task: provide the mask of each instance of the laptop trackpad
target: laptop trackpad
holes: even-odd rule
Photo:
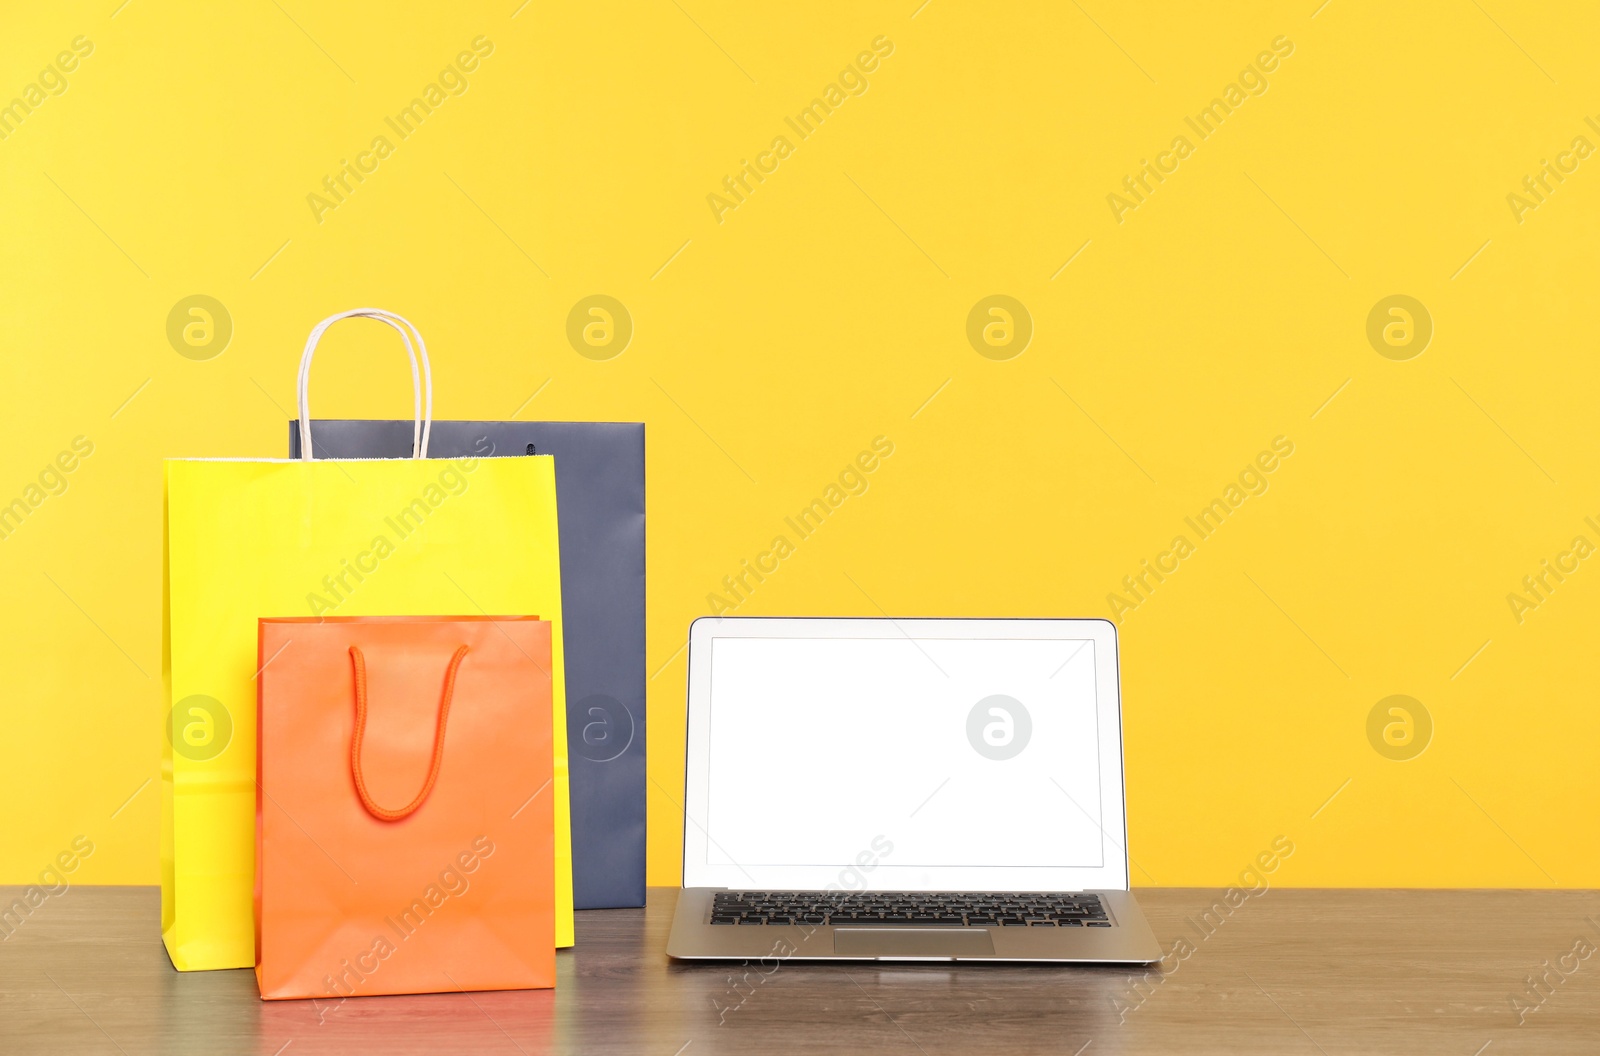
[[[979,957],[993,955],[993,945],[987,930],[976,928],[902,929],[841,927],[834,930],[834,952],[841,956],[864,957],[895,957],[941,959],[960,957]]]

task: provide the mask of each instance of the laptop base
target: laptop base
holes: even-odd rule
[[[1108,964],[1150,963],[1164,954],[1130,891],[1095,891],[1114,925],[1108,928],[1065,927],[941,926],[851,924],[840,926],[806,924],[730,926],[712,924],[713,900],[719,889],[693,888],[680,890],[667,950],[668,956],[680,960],[784,962],[818,960],[953,962],[982,961]]]

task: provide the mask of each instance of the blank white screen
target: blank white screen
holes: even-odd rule
[[[1081,639],[831,638],[713,638],[708,737],[707,863],[718,866],[847,866],[881,836],[894,844],[882,863],[898,867],[1100,867],[1104,864],[1093,641]],[[1020,704],[1032,729],[1020,751],[1008,759],[989,758],[973,745],[968,722],[976,704],[998,694]],[[978,740],[997,752],[1016,748],[1020,723],[993,716],[984,708]]]

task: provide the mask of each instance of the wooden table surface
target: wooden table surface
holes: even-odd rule
[[[260,1001],[249,970],[180,974],[171,969],[158,937],[159,899],[155,888],[74,888],[48,900],[0,944],[0,1054],[116,1054],[249,1053],[263,1056],[368,1053],[649,1053],[657,1056],[842,1051],[930,1056],[973,1052],[1099,1054],[1119,1053],[1452,1054],[1463,1055],[1600,1053],[1600,955],[1600,903],[1598,892],[1269,890],[1243,904],[1209,936],[1190,923],[1215,902],[1215,891],[1143,888],[1138,898],[1164,948],[1188,944],[1138,988],[1139,974],[1122,968],[786,964],[762,971],[672,964],[662,954],[676,892],[652,889],[648,909],[579,912],[576,949],[561,953],[557,990],[366,998],[339,1005]],[[7,904],[19,889],[0,889]]]

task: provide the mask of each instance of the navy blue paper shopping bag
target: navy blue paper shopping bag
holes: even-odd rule
[[[646,808],[645,683],[644,425],[640,423],[432,421],[428,451],[435,458],[499,455],[551,455],[555,458],[565,645],[574,896],[575,909],[637,907],[645,903]],[[412,420],[312,420],[312,452],[322,458],[410,458],[415,434]],[[290,457],[300,457],[299,424],[290,427]]]

